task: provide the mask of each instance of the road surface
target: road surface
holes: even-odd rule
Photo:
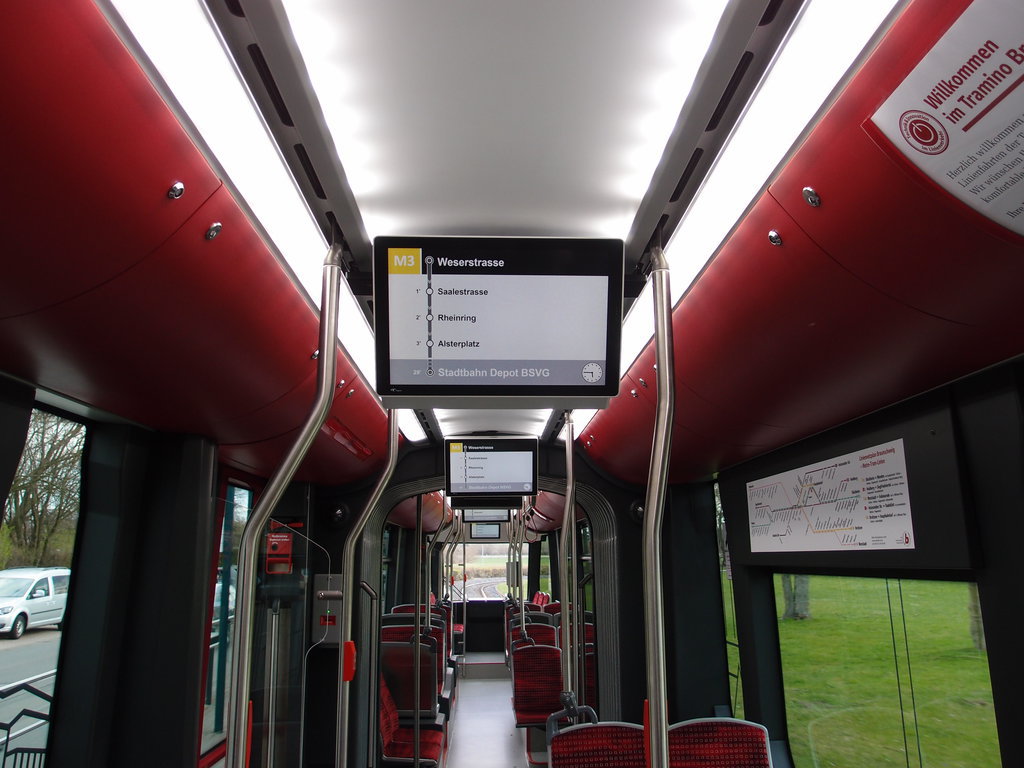
[[[34,630],[30,628],[19,640],[12,640],[0,635],[0,690],[18,682],[24,681],[56,669],[60,641],[63,634],[54,628],[47,627]],[[48,711],[49,703],[27,692],[20,692],[0,700],[0,723],[11,723],[22,709]],[[12,741],[12,746],[45,746],[46,727],[35,729]],[[54,676],[31,683],[36,688],[50,695],[54,689]],[[34,719],[22,718],[12,725],[12,733],[16,734],[38,722]],[[6,731],[0,730],[0,738],[6,735]]]

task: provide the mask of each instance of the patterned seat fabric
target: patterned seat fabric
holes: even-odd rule
[[[730,718],[710,718],[687,721],[670,726],[668,737],[671,768],[771,768],[771,764],[767,730],[759,724]]]
[[[433,655],[428,647],[422,644],[417,647],[407,642],[396,643],[386,642],[380,645],[380,660],[382,673],[388,685],[390,695],[400,713],[411,713],[415,708],[415,656],[418,650],[420,654],[420,703],[418,709],[423,713],[436,713],[438,705],[438,685]]]
[[[627,723],[600,723],[572,726],[556,733],[549,746],[550,768],[644,768],[646,764],[644,752],[644,732],[641,726]]]
[[[446,658],[445,654],[446,644],[445,629],[441,627],[431,626],[428,634],[434,641],[437,652],[432,654],[436,670],[437,689],[440,693],[444,679]],[[392,625],[394,626],[382,626],[381,631],[381,642],[411,642],[414,632],[413,626]]]
[[[545,726],[549,715],[562,709],[559,697],[562,689],[561,676],[561,657],[559,648],[543,645],[526,645],[515,650],[512,654],[513,702],[517,726]]]
[[[398,711],[385,680],[382,676],[379,681],[380,691],[380,706],[379,719],[384,761],[400,761],[407,762],[413,760],[415,749],[415,733],[414,728],[400,725]],[[421,766],[437,766],[440,761],[445,736],[442,731],[421,725],[420,736],[420,750]]]

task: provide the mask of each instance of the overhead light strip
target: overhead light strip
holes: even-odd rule
[[[850,14],[846,7],[822,0],[810,3],[683,219],[665,249],[671,268],[672,303],[682,297],[808,124],[898,2],[898,0],[866,0],[857,6],[857,14]],[[648,284],[632,307],[623,325],[621,369],[626,372],[653,337],[653,307]]]

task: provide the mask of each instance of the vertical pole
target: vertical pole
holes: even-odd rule
[[[571,412],[567,411],[565,415],[566,481],[565,505],[559,542],[560,550],[559,570],[560,575],[561,631],[561,659],[563,691],[574,695],[576,687],[572,624],[574,617],[573,591],[575,587],[575,482],[573,460],[574,426]]]
[[[267,692],[268,709],[267,720],[268,725],[267,746],[265,758],[265,764],[270,768],[275,766],[277,705],[278,691],[278,674],[279,664],[278,660],[280,631],[280,599],[275,598],[272,603],[268,630],[269,636],[268,646],[269,666]]]
[[[517,595],[513,579],[514,565],[514,554],[516,525],[517,523],[514,515],[510,517],[508,532],[509,533],[506,560],[506,582],[508,589],[508,595],[514,605],[517,605]],[[520,603],[517,608],[522,612],[522,607]]]
[[[421,666],[422,662],[421,649],[423,606],[420,601],[423,597],[422,587],[424,564],[423,520],[422,513],[422,493],[416,498],[416,525],[415,529],[416,549],[416,569],[414,581],[414,610],[413,663],[414,685],[413,728],[414,728],[413,761],[414,768],[420,768],[420,707],[421,685]]]
[[[251,664],[255,586],[260,534],[323,424],[329,411],[336,386],[337,360],[337,330],[341,269],[341,245],[332,245],[324,262],[319,337],[317,392],[313,406],[298,436],[265,488],[245,526],[240,541],[235,628],[232,647],[231,712],[226,739],[226,754],[225,765],[229,768],[246,768],[247,739],[251,680]]]
[[[369,596],[371,603],[371,629],[370,636],[376,639],[371,643],[368,655],[368,669],[374,672],[379,668],[377,659],[379,647],[377,640],[380,636],[380,609],[378,604],[380,599],[379,595],[366,581],[360,581],[360,588]],[[374,745],[375,736],[378,726],[377,719],[371,715],[367,720],[367,744]],[[367,768],[375,768],[377,756],[375,747],[371,746],[369,750]]]
[[[525,595],[522,584],[522,543],[525,533],[525,515],[522,505],[515,518],[515,540],[513,556],[514,562],[514,569],[515,586],[521,611],[521,620],[525,618]],[[525,632],[525,621],[521,621],[522,625]]]
[[[462,556],[461,560],[462,572],[462,602],[463,632],[463,647],[464,655],[468,650],[468,633],[469,629],[468,612],[467,582],[466,561],[465,520],[463,515],[460,519],[460,538],[462,541]]]
[[[652,249],[652,272],[655,312],[655,343],[658,397],[652,450],[644,512],[644,602],[649,716],[648,735],[652,768],[668,768],[668,740],[666,662],[661,544],[661,534],[674,413],[674,368],[668,264],[661,247]]]
[[[345,768],[347,761],[349,726],[350,683],[344,680],[343,672],[345,647],[352,640],[352,627],[358,589],[355,584],[355,549],[369,519],[380,500],[397,464],[399,441],[399,432],[397,416],[393,409],[388,409],[388,454],[386,466],[367,502],[346,538],[343,551],[341,588],[347,597],[343,599],[340,619],[338,680],[339,684],[339,697],[337,713],[336,768]],[[370,670],[370,691],[377,689],[373,678],[374,670]]]

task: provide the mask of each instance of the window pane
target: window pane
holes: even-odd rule
[[[816,766],[898,768],[995,768],[1000,765],[987,660],[978,626],[972,626],[972,602],[976,607],[976,594],[971,585],[962,583],[814,576],[793,577],[776,575],[776,591],[790,739],[797,768]]]
[[[550,546],[551,538],[550,534],[541,538],[541,549],[539,575],[539,590],[551,595],[551,599],[557,601],[558,599],[557,595],[552,595],[551,582],[551,561],[550,554],[551,548]]]
[[[4,705],[8,716],[0,719],[11,724],[9,729],[0,727],[0,738],[7,739],[6,752],[11,763],[18,761],[14,754],[29,752],[45,753],[50,703],[39,694],[51,695],[54,691],[64,615],[69,595],[70,571],[80,508],[81,462],[86,433],[85,425],[37,409],[32,415],[21,459],[4,509],[0,537],[0,619],[0,690],[5,694]],[[22,710],[40,712],[47,717],[16,716]],[[28,763],[34,758],[20,758]]]
[[[235,607],[238,555],[242,531],[251,511],[253,493],[249,489],[228,485],[224,503],[225,507],[213,600],[205,699],[201,751],[205,752],[225,739],[231,644]]]
[[[504,598],[508,591],[506,572],[506,565],[508,558],[508,543],[497,543],[495,544],[466,544],[464,549],[466,568],[466,597],[470,600],[499,600]],[[460,569],[456,567],[456,580],[461,577]]]

